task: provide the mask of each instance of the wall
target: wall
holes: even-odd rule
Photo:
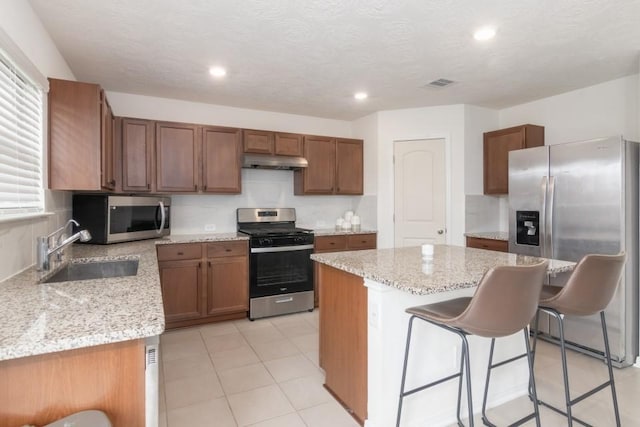
[[[356,120],[352,123],[353,133],[353,137],[365,140],[364,149],[364,196],[360,198],[359,202],[355,209],[362,217],[365,222],[363,225],[367,228],[377,229],[378,225],[377,219],[378,185],[378,155],[379,145],[378,141],[379,131],[378,121],[379,122],[378,112]]]
[[[332,227],[337,217],[342,216],[346,210],[358,210],[363,197],[353,196],[293,196],[293,172],[272,170],[242,170],[242,195],[196,195],[172,196],[172,232],[176,234],[204,233],[206,225],[210,231],[214,225],[216,232],[236,230],[235,209],[241,207],[296,207],[299,225],[314,228]],[[152,119],[270,130],[320,135],[352,137],[352,122],[305,116],[230,107],[115,92],[108,92],[107,96],[116,115]],[[362,217],[362,226],[368,228],[375,228],[375,217],[364,213]],[[368,150],[369,141],[365,140],[365,146]]]
[[[71,210],[70,194],[66,192],[54,192],[45,190],[45,209],[53,214],[38,218],[0,223],[0,281],[27,268],[35,263],[35,240],[36,236],[47,234],[59,226],[63,225],[70,216]],[[2,13],[0,13],[0,29],[8,36],[21,52],[43,76],[70,79],[74,79],[73,74],[54,44],[52,40],[31,8],[29,2],[21,0],[3,0],[2,5]],[[43,148],[46,135],[46,131],[43,137]],[[46,161],[44,174],[46,177]]]
[[[378,215],[378,246],[382,248],[394,246],[394,225],[393,221],[394,205],[394,195],[393,142],[399,140],[410,140],[432,138],[444,138],[447,144],[446,153],[448,174],[447,181],[447,243],[459,245],[464,244],[465,208],[464,178],[465,174],[465,126],[464,119],[465,109],[464,105],[451,105],[447,106],[418,108],[384,111],[378,112],[378,157],[377,161]]]
[[[628,139],[639,141],[638,115],[638,74],[584,88],[501,110],[499,114],[500,127],[507,127],[527,123],[545,125],[545,144],[548,145],[616,135],[623,135]]]

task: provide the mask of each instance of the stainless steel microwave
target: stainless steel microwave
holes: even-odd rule
[[[86,229],[91,233],[92,239],[86,243],[105,244],[155,238],[170,234],[171,217],[170,212],[171,201],[170,197],[148,196],[119,196],[104,194],[73,194],[73,218],[80,224],[78,229]]]

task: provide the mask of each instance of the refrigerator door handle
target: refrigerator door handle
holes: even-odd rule
[[[548,241],[544,244],[548,249],[548,258],[553,259],[554,255],[553,240],[553,221],[554,205],[555,191],[556,179],[554,175],[549,178],[549,198],[548,202],[547,223],[547,228],[546,233]]]
[[[546,208],[547,204],[548,182],[548,177],[543,175],[541,182],[541,206],[540,219],[541,223],[539,229],[542,234],[540,241],[541,243],[541,249],[540,253],[541,257],[547,257],[546,242]]]

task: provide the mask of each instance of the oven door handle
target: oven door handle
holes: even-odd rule
[[[250,253],[262,253],[281,252],[300,251],[313,249],[315,245],[311,244],[301,245],[285,246],[277,247],[255,248],[251,248]]]

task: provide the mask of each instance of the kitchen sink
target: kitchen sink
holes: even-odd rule
[[[139,260],[117,260],[115,261],[94,261],[82,263],[69,263],[47,279],[42,281],[42,283],[52,283],[70,281],[76,281],[107,278],[128,276],[137,275]]]

